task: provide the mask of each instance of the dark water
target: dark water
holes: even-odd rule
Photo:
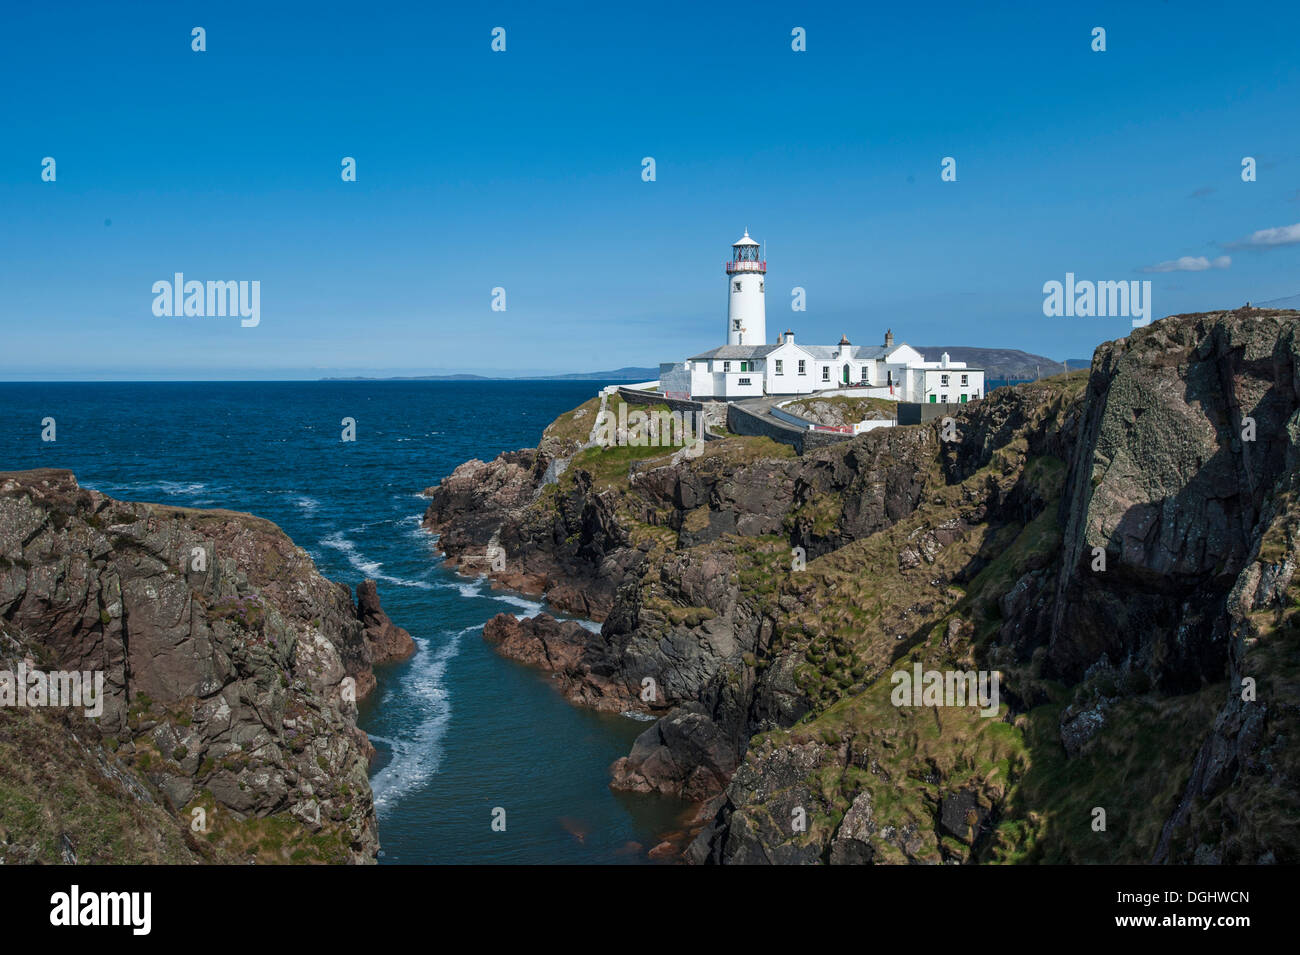
[[[601,382],[279,382],[261,383],[0,383],[0,470],[57,467],[74,470],[81,484],[118,498],[247,511],[272,520],[309,552],[324,575],[354,585],[364,577],[376,578],[385,609],[417,642],[416,656],[379,673],[379,689],[362,707],[361,721],[380,754],[372,775],[385,862],[637,863],[676,821],[682,804],[653,797],[617,795],[608,789],[608,766],[647,725],[628,718],[590,713],[566,703],[543,674],[498,657],[482,640],[482,623],[502,610],[528,616],[543,608],[538,602],[492,590],[439,568],[434,540],[418,526],[426,503],[418,494],[464,461],[535,444],[546,423],[595,394]],[[340,441],[344,416],[356,419],[356,442]],[[55,418],[57,441],[41,441],[42,418]],[[505,808],[506,832],[490,829],[495,807]]]

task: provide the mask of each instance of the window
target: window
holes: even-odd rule
[[[868,370],[867,366],[863,365],[861,369],[861,380],[864,384],[869,382]]]
[[[797,369],[799,375],[806,375],[806,360],[798,360],[798,364]]]
[[[944,374],[940,376],[940,382],[941,386],[949,386],[949,375]]]
[[[829,366],[822,366],[822,382],[830,382],[829,374],[830,370]]]
[[[940,396],[941,400],[941,403],[948,403],[948,395],[945,393]]]
[[[723,361],[723,372],[725,373],[730,372],[731,368],[731,361]]]
[[[765,289],[764,288],[764,281],[760,280],[759,287],[759,289],[760,293],[764,293]]]
[[[964,374],[960,376],[960,382],[962,386],[968,386],[968,375]]]
[[[732,330],[739,331],[741,327],[741,319],[733,319],[732,324]]]
[[[779,375],[783,375],[783,360],[779,359],[775,359],[775,374]]]
[[[745,386],[751,385],[751,379],[746,377],[738,378],[738,385]]]
[[[740,292],[742,287],[741,281],[737,280],[733,282],[733,292]]]

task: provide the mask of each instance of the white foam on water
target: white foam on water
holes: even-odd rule
[[[482,590],[483,578],[473,578],[466,580],[440,581],[435,583],[436,588],[455,590],[463,597],[471,598],[484,596]]]
[[[206,485],[202,483],[191,483],[172,481],[159,481],[156,486],[165,493],[172,496],[176,496],[196,493],[205,489]]]
[[[309,515],[315,512],[320,506],[320,501],[317,499],[305,494],[303,495],[296,495],[291,499],[294,506],[304,513]]]
[[[369,578],[400,586],[426,590],[434,590],[434,585],[426,581],[402,578],[383,573],[381,562],[366,559],[353,542],[341,532],[337,532],[321,540],[321,544],[340,552],[354,569]]]
[[[545,608],[543,603],[512,594],[487,591],[483,589],[488,578],[476,577],[466,580],[459,580],[451,582],[439,582],[436,586],[445,589],[454,589],[464,598],[480,598],[493,600],[527,612],[515,615],[521,619],[535,616]]]
[[[451,701],[444,682],[447,666],[459,651],[461,639],[466,635],[480,629],[480,625],[455,632],[446,643],[435,650],[422,642],[400,682],[389,687],[384,696],[383,707],[385,711],[418,714],[420,722],[409,731],[403,731],[400,739],[391,740],[376,737],[391,748],[391,760],[370,781],[377,815],[384,817],[404,795],[424,785],[438,770],[442,755],[442,742],[451,714]]]
[[[111,496],[129,495],[143,492],[160,493],[171,496],[193,495],[208,489],[208,485],[198,482],[160,481],[145,481],[121,483],[109,481],[100,487],[95,486],[98,482],[81,482],[83,487],[100,491]]]
[[[493,593],[482,595],[506,604],[528,611],[528,613],[519,616],[526,618],[533,617],[543,611],[544,605],[540,602],[508,594]]]

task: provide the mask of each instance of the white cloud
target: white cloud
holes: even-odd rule
[[[1193,272],[1203,271],[1211,269],[1228,269],[1231,264],[1231,257],[1224,255],[1211,260],[1203,256],[1196,257],[1184,256],[1177,259],[1163,262],[1140,269],[1146,273]]]
[[[1229,248],[1265,248],[1300,243],[1300,222],[1296,224],[1259,230],[1253,233],[1246,239],[1226,245]]]

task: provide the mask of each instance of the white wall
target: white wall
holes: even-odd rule
[[[728,304],[727,344],[760,345],[766,344],[765,317],[765,273],[744,271],[727,275]],[[738,320],[743,330],[736,330],[735,325]],[[741,290],[735,290],[738,282]]]
[[[822,387],[816,373],[816,361],[794,343],[785,343],[765,357],[766,385],[768,394],[785,394],[794,395],[811,393]],[[777,360],[783,361],[783,373],[778,375],[775,370]],[[798,372],[799,361],[805,361],[805,372],[802,376]]]

